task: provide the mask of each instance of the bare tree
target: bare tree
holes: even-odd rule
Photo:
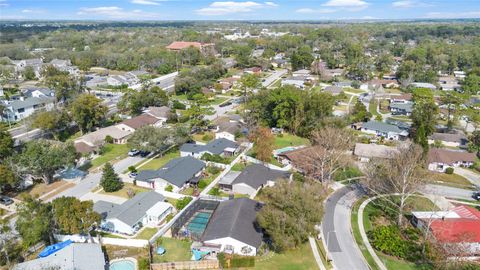
[[[404,210],[409,198],[417,192],[425,183],[424,171],[422,169],[423,160],[421,147],[415,144],[406,144],[399,147],[399,151],[392,154],[391,159],[373,160],[366,166],[366,176],[365,184],[369,191],[377,195],[388,195],[390,194],[398,196],[385,196],[384,198],[394,205],[398,206],[398,225],[402,225]],[[394,199],[399,197],[399,201]]]
[[[333,181],[334,174],[339,170],[350,164],[350,155],[349,151],[352,147],[356,139],[350,131],[351,130],[329,127],[328,127],[312,132],[312,140],[313,146],[305,149],[298,157],[295,165],[303,171],[307,177],[323,182],[325,188],[328,188],[329,184]]]

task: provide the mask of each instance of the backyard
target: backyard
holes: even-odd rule
[[[91,169],[94,169],[99,167],[107,162],[110,162],[114,160],[118,160],[123,158],[127,156],[129,149],[128,145],[126,144],[105,144],[103,147],[103,152],[100,156],[96,158],[91,161]]]
[[[310,144],[309,140],[298,136],[287,133],[283,133],[285,134],[276,135],[275,138],[275,148],[280,149],[278,148],[283,148],[289,146],[295,146],[306,145]]]
[[[146,227],[134,238],[139,239],[143,239],[148,240],[159,230],[156,228]]]
[[[189,261],[192,256],[191,249],[190,249],[192,242],[188,240],[182,240],[171,238],[162,237],[160,246],[164,248],[166,251],[164,255],[159,255],[155,254],[153,257],[153,263],[169,262],[184,261]]]
[[[149,189],[133,185],[133,184],[128,183],[124,183],[124,184],[123,188],[117,191],[113,192],[106,192],[103,190],[102,190],[98,193],[109,195],[116,196],[129,199],[130,198],[131,198],[128,193],[129,193],[130,189],[132,193],[134,195],[144,192],[149,191]]]
[[[275,253],[257,257],[255,263],[255,267],[251,269],[264,270],[268,270],[272,269],[281,270],[302,270],[319,269],[314,258],[313,253],[310,246],[308,242],[296,249],[287,251],[283,253]]]

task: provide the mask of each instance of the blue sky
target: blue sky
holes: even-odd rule
[[[0,20],[20,19],[81,20],[316,20],[345,19],[386,19],[461,18],[480,18],[480,0],[309,0],[227,1],[183,0],[0,0]]]

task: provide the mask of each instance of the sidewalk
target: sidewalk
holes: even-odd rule
[[[318,250],[318,246],[317,248],[316,242],[314,238],[310,236],[309,238],[309,242],[314,256],[318,266],[320,270],[326,270],[325,266],[324,266],[319,253]]]

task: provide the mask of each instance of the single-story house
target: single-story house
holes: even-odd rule
[[[389,108],[392,115],[403,115],[410,116],[413,110],[413,104],[411,103],[390,103]]]
[[[162,126],[165,122],[166,123],[170,116],[171,112],[170,108],[166,106],[156,107],[153,106],[146,108],[143,112],[146,114],[150,115],[158,119],[162,122]]]
[[[262,71],[263,70],[259,67],[252,67],[250,68],[245,68],[243,71],[244,73],[249,74],[260,75]]]
[[[147,225],[152,226],[159,225],[167,215],[173,212],[173,206],[165,201],[165,198],[160,194],[154,191],[150,191],[146,192],[141,192],[122,204],[116,204],[104,201],[99,201],[94,204],[93,209],[96,212],[102,215],[102,222],[100,227],[104,230],[122,234],[133,235],[141,228]]]
[[[246,134],[246,129],[244,125],[239,121],[226,117],[220,117],[213,121],[213,125],[217,126],[214,132],[215,132],[215,139],[224,138],[231,141],[235,141],[236,137],[236,135],[241,133]]]
[[[213,51],[214,47],[214,44],[212,43],[191,42],[181,41],[175,41],[170,44],[171,45],[166,46],[166,49],[173,51],[180,51],[188,48],[191,47],[197,48],[199,50],[204,53]]]
[[[377,121],[368,121],[370,122],[362,123],[355,127],[363,132],[370,134],[373,134],[378,137],[383,137],[390,140],[399,140],[404,139],[410,134],[406,131],[401,129],[397,126]]]
[[[88,153],[83,151],[89,148],[94,151],[104,144],[107,136],[111,136],[113,140],[113,143],[118,144],[124,144],[127,142],[127,138],[133,133],[129,130],[123,130],[115,126],[108,126],[110,127],[101,128],[93,132],[84,135],[78,138],[74,141],[74,145],[79,153]]]
[[[421,88],[425,88],[433,90],[436,90],[437,88],[436,86],[430,83],[420,82],[414,82],[409,84],[410,87]]]
[[[251,196],[255,196],[257,192],[261,189],[266,186],[273,186],[278,179],[287,179],[291,180],[292,176],[291,172],[271,169],[263,165],[259,164],[253,164],[248,166],[236,177],[233,180],[228,178],[224,178],[220,180],[219,185],[222,189],[236,193],[241,194],[245,194]]]
[[[39,258],[21,263],[14,266],[12,270],[42,270],[47,269],[74,270],[88,270],[97,269],[102,270],[106,269],[106,265],[105,256],[102,251],[101,245],[96,243],[73,243],[46,257]]]
[[[201,158],[206,152],[212,155],[231,156],[236,155],[239,145],[233,141],[223,138],[218,138],[220,139],[215,139],[209,142],[208,144],[204,145],[192,143],[187,143],[183,144],[180,148],[180,153],[182,157],[188,156],[192,156],[196,158]]]
[[[447,252],[451,252],[454,256],[475,256],[480,254],[480,211],[472,207],[464,205],[459,205],[447,211],[425,212],[412,212],[413,217],[412,222],[417,228],[428,228],[429,232],[437,242],[441,243]],[[457,254],[460,249],[462,254]]]
[[[390,102],[393,103],[411,103],[412,101],[413,95],[410,93],[404,93],[406,94],[396,95],[391,95],[390,98]]]
[[[120,123],[116,125],[116,127],[122,130],[132,132],[132,134],[136,130],[146,126],[160,127],[163,125],[164,121],[153,116],[145,113],[138,116],[125,120]]]
[[[345,88],[352,87],[352,81],[340,81],[338,82],[333,82],[333,85],[338,87]]]
[[[466,78],[466,72],[464,71],[454,71],[453,74],[454,72],[454,77],[458,79],[462,79],[462,80]]]
[[[468,167],[473,165],[477,156],[473,153],[470,153],[462,151],[457,151],[437,148],[433,148],[429,150],[427,161],[428,169],[432,171],[443,172],[450,167]]]
[[[302,70],[293,71],[292,74],[293,77],[307,77],[311,76],[311,74],[310,70],[304,69],[300,69]]]
[[[387,146],[383,145],[371,144],[356,143],[355,148],[353,154],[357,157],[358,157],[361,162],[368,162],[370,159],[375,158],[380,158],[385,159],[392,158],[394,154],[398,153],[398,149],[395,147]]]
[[[257,213],[262,207],[260,203],[247,198],[239,198],[221,202],[216,209],[211,217],[201,240],[204,245],[212,245],[219,246],[219,251],[232,254],[236,254],[246,256],[255,256],[263,240],[263,234],[256,221],[256,217]]]
[[[297,87],[301,89],[304,89],[305,87],[305,82],[309,81],[308,80],[308,78],[304,76],[290,76],[292,77],[288,77],[281,80],[281,85],[283,86],[288,85],[292,85]]]
[[[161,168],[157,170],[141,170],[135,178],[137,185],[155,189],[163,190],[170,185],[173,187],[173,191],[176,192],[183,188],[187,184],[197,180],[202,173],[205,166],[204,162],[190,156],[186,156],[171,160]]]
[[[449,147],[453,147],[466,148],[467,146],[468,140],[466,136],[461,132],[456,132],[458,133],[433,133],[428,139],[428,143],[431,144],[435,142],[435,141],[439,141],[444,145]]]
[[[343,92],[343,89],[341,87],[337,86],[328,86],[323,89],[325,92],[329,92],[330,93],[334,96],[336,96]]]
[[[438,82],[440,89],[446,91],[453,91],[453,90],[457,91],[461,89],[461,86],[458,81],[454,76],[441,76],[443,77],[439,77]]]

